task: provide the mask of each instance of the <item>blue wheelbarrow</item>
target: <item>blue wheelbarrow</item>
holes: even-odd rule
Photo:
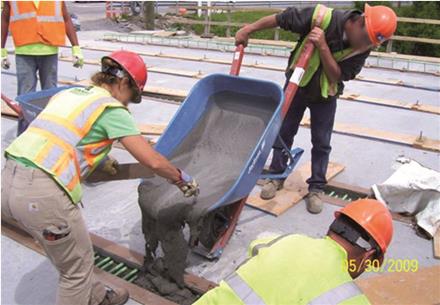
[[[298,148],[291,150],[285,146],[290,160],[287,169],[281,174],[262,175],[263,168],[279,132],[283,118],[284,95],[280,86],[272,82],[238,76],[243,56],[243,47],[239,46],[235,52],[230,75],[222,74],[212,74],[199,81],[192,89],[158,141],[155,148],[177,166],[190,174],[200,183],[200,195],[196,198],[183,198],[177,189],[158,178],[144,179],[138,189],[143,231],[146,239],[146,261],[154,261],[159,242],[165,255],[174,264],[168,268],[180,269],[184,268],[185,261],[176,256],[170,259],[176,251],[181,256],[188,244],[193,251],[210,259],[218,258],[232,235],[243,207],[258,179],[272,178],[285,179],[291,172],[301,157],[303,150]],[[189,225],[190,232],[189,243],[185,239],[182,229],[185,225]],[[166,240],[170,243],[163,247]]]

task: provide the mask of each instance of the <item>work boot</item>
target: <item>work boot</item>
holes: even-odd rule
[[[128,291],[124,288],[114,288],[106,287],[107,291],[103,301],[99,304],[102,305],[122,305],[126,303],[128,301],[129,295]]]
[[[306,203],[307,210],[311,213],[314,214],[318,214],[322,211],[323,207],[323,203],[319,195],[320,195],[320,192],[318,191],[310,191],[308,195],[307,195],[305,199]]]
[[[267,179],[261,190],[260,195],[261,199],[267,200],[271,199],[275,197],[277,191],[283,188],[284,180],[274,179]]]

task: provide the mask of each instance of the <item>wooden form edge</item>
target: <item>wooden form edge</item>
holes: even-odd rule
[[[136,285],[121,279],[113,275],[102,270],[95,266],[94,271],[100,281],[105,285],[112,287],[121,287],[126,288],[129,292],[130,298],[144,305],[177,305],[177,304]],[[30,235],[16,224],[8,223],[2,220],[2,234],[24,246],[46,257],[46,255],[40,244],[33,239]]]
[[[143,264],[143,255],[133,250],[127,248],[114,242],[108,240],[93,233],[89,232],[90,237],[94,248],[99,250],[106,255],[114,257],[137,268],[141,268]],[[45,256],[45,252],[39,243],[33,239],[30,235],[15,222],[2,220],[2,234],[35,251],[40,254]],[[185,284],[194,290],[200,293],[204,293],[217,286],[217,284],[204,278],[195,275],[187,272],[184,276]],[[99,274],[105,273],[109,275],[108,279],[121,284],[127,283],[132,289],[147,291],[148,295],[142,294],[143,297],[151,294],[160,298],[160,299],[164,299],[160,296],[153,293],[136,285],[123,280],[96,267],[95,266],[95,271],[100,271]],[[169,303],[163,303],[166,304],[176,304],[165,299]],[[140,303],[142,298],[137,299],[133,298]],[[150,305],[157,304],[155,303],[142,303]],[[139,295],[138,290],[135,295]]]

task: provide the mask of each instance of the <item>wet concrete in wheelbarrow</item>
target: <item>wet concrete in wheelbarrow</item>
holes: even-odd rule
[[[172,163],[191,175],[200,183],[200,194],[197,199],[184,197],[178,188],[159,177],[143,181],[139,186],[139,202],[142,213],[142,227],[146,242],[145,268],[150,269],[157,263],[156,253],[160,244],[163,254],[161,277],[175,283],[180,287],[184,287],[183,280],[183,275],[186,265],[186,260],[190,247],[183,233],[184,226],[189,224],[191,239],[196,238],[200,232],[200,224],[208,209],[222,197],[235,183],[269,122],[277,105],[277,101],[270,98],[224,91],[212,95],[209,99],[209,108],[190,133],[177,148],[170,159]],[[162,287],[158,280],[159,285],[158,290],[167,289],[169,283],[164,282]]]

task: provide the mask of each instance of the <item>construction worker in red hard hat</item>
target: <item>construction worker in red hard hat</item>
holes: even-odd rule
[[[365,11],[351,10],[334,10],[319,4],[317,6],[300,9],[292,7],[278,14],[264,17],[257,21],[240,29],[235,35],[236,43],[246,45],[251,34],[260,30],[278,27],[299,35],[299,40],[289,59],[286,74],[286,86],[292,75],[296,62],[305,45],[306,41],[311,41],[315,47],[314,52],[299,84],[299,88],[289,109],[280,130],[281,141],[277,140],[273,147],[273,156],[270,166],[270,172],[274,174],[283,173],[287,167],[288,161],[288,155],[284,152],[284,147],[291,147],[306,109],[310,109],[311,135],[311,141],[313,146],[311,152],[311,176],[307,181],[309,188],[309,193],[306,198],[307,209],[311,213],[320,213],[323,207],[320,195],[327,182],[326,175],[331,149],[330,145],[336,110],[337,97],[343,93],[344,86],[343,82],[353,79],[359,74],[371,49],[377,46],[391,37],[396,29],[397,17],[391,8],[383,6],[370,6],[365,3]],[[261,198],[267,200],[275,197],[278,190],[282,189],[284,180],[280,179],[271,179],[266,181],[260,194]]]
[[[60,274],[56,304],[112,305],[123,304],[128,300],[128,292],[124,289],[113,287],[106,287],[95,279],[93,272],[94,254],[91,241],[80,210],[82,195],[81,181],[98,166],[111,150],[112,144],[116,139],[141,163],[180,188],[186,198],[198,194],[198,183],[182,170],[175,167],[164,157],[153,149],[140,133],[127,107],[130,102],[140,103],[142,90],[147,80],[147,71],[141,56],[127,51],[118,51],[102,58],[101,71],[92,76],[93,85],[88,87],[75,87],[64,90],[52,97],[48,104],[23,133],[5,150],[6,164],[2,172],[2,191],[1,210],[3,219],[15,220],[31,234],[41,244],[47,255]]]
[[[377,270],[383,262],[384,255],[391,241],[393,233],[392,217],[386,206],[378,201],[370,199],[362,199],[351,203],[335,213],[335,219],[332,223],[325,238],[318,239],[296,234],[290,234],[277,237],[257,240],[251,243],[249,250],[249,258],[236,271],[221,282],[218,287],[209,291],[198,300],[194,305],[222,305],[261,304],[282,305],[287,304],[304,305],[308,304],[357,305],[366,305],[371,303],[356,285],[353,280],[365,271]]]

